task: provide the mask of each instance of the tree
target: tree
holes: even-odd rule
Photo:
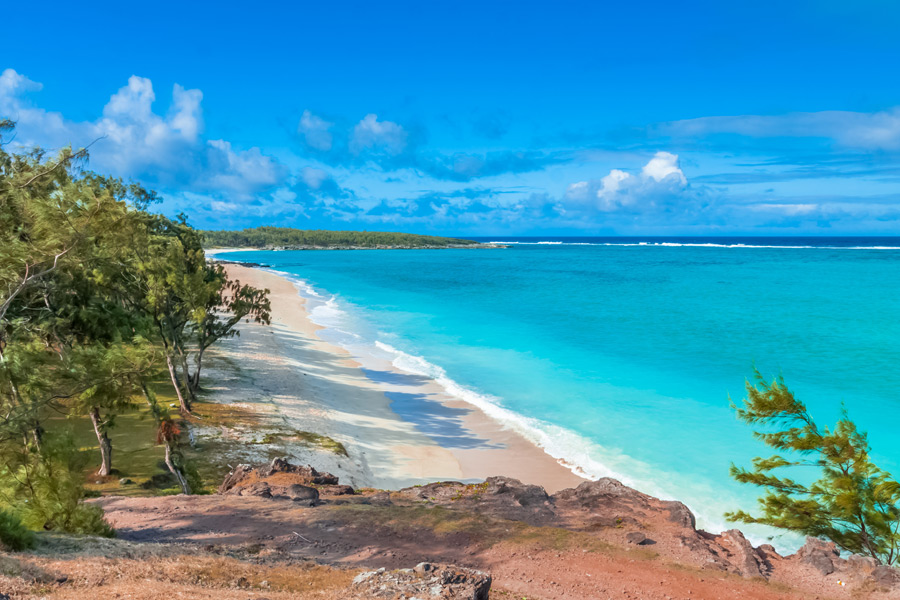
[[[97,438],[101,455],[101,465],[97,475],[108,476],[112,471],[112,444],[107,432],[114,424],[114,419],[117,414],[133,403],[133,398],[142,391],[145,380],[154,370],[155,365],[144,358],[152,355],[152,350],[143,348],[144,341],[139,339],[126,343],[104,345],[96,343],[73,352],[69,373],[81,390],[73,396],[74,415],[87,413],[90,418]]]
[[[870,556],[888,565],[897,562],[900,545],[900,484],[872,462],[866,434],[859,431],[845,411],[833,430],[816,424],[803,402],[796,399],[780,377],[768,384],[756,370],[754,382],[747,382],[747,397],[740,408],[732,403],[739,420],[761,429],[753,432],[753,436],[780,453],[767,458],[756,457],[750,470],[731,465],[731,476],[740,482],[765,488],[765,493],[759,500],[761,514],[757,517],[740,510],[725,515],[730,520],[768,525],[816,537],[828,538],[845,551]],[[793,467],[807,468],[820,477],[809,484],[788,477],[776,475],[775,471]]]
[[[205,351],[218,340],[229,338],[240,334],[236,327],[242,320],[247,319],[259,323],[270,324],[270,312],[269,289],[263,290],[229,279],[221,265],[213,264],[206,267],[209,277],[214,283],[214,293],[209,295],[207,303],[197,315],[194,325],[196,340],[195,369],[189,380],[191,388],[196,392],[199,388],[202,361]]]
[[[178,467],[175,461],[176,457],[181,458],[177,448],[177,442],[180,431],[176,424],[168,418],[163,418],[159,424],[157,434],[157,443],[165,446],[165,462],[170,471],[176,479],[184,494],[191,494],[191,489],[186,477]]]

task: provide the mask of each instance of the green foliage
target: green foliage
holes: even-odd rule
[[[727,513],[727,519],[749,523],[760,523],[830,540],[846,551],[871,556],[886,564],[897,562],[900,548],[900,484],[872,462],[866,435],[858,430],[845,411],[833,429],[818,427],[802,401],[797,400],[780,377],[768,384],[757,371],[754,384],[747,382],[747,397],[740,408],[732,404],[740,420],[757,428],[752,435],[780,453],[767,458],[756,457],[750,470],[732,465],[731,476],[738,481],[764,488],[765,493],[759,500],[761,515],[753,516],[743,511]],[[819,474],[813,483],[804,483],[793,478],[776,474],[791,468],[805,468]]]
[[[198,383],[203,352],[218,340],[238,334],[237,324],[244,319],[268,322],[268,293],[230,280],[221,265],[207,263],[200,236],[181,215],[173,220],[147,211],[158,198],[154,192],[82,169],[86,151],[65,149],[53,158],[38,148],[24,153],[8,152],[3,141],[15,128],[8,119],[0,119],[0,495],[0,503],[15,507],[26,526],[74,532],[111,533],[98,508],[83,504],[84,452],[65,442],[66,436],[48,416],[59,414],[81,419],[90,416],[102,457],[101,476],[111,474],[113,450],[109,431],[116,425],[116,416],[144,397],[157,423],[167,417],[148,392],[148,383],[166,374],[187,412]],[[171,468],[183,479],[176,441],[168,440]]]
[[[15,514],[9,511],[4,510],[0,510],[0,547],[14,551],[19,551],[34,547],[35,541],[35,537],[32,531],[26,528]]]
[[[16,454],[6,453],[7,461],[0,469],[0,501],[9,507],[14,508],[24,524],[32,529],[99,535],[110,537],[115,534],[110,525],[105,521],[101,507],[84,504],[83,473],[88,458],[84,453],[78,452],[70,432],[47,434],[43,440],[40,451],[21,451]]]
[[[382,247],[407,247],[411,248],[459,246],[474,245],[479,243],[471,240],[391,232],[377,232],[305,230],[267,226],[237,231],[202,231],[205,247],[247,247],[251,248],[284,247],[334,248],[351,247],[371,248]]]

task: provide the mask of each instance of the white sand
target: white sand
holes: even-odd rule
[[[382,372],[393,370],[397,375],[372,380],[346,350],[321,340],[315,333],[320,328],[308,319],[304,302],[291,281],[266,271],[228,263],[228,274],[244,283],[271,290],[273,325],[241,324],[241,336],[221,343],[211,363],[221,365],[227,361],[239,367],[240,376],[229,378],[227,369],[217,368],[210,380],[219,382],[212,397],[214,401],[243,403],[288,431],[303,431],[326,435],[344,444],[350,457],[343,457],[329,452],[313,451],[301,444],[290,444],[284,449],[298,459],[339,475],[345,484],[389,489],[440,480],[479,480],[492,475],[505,475],[544,486],[549,492],[576,485],[583,480],[520,435],[505,428],[473,406],[447,395],[435,381],[409,377],[386,363]],[[392,409],[388,394],[400,392],[420,402],[429,426],[424,429],[399,417]]]

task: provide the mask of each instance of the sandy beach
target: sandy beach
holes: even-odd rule
[[[541,485],[551,492],[576,485],[584,480],[517,433],[501,426],[477,408],[448,394],[433,380],[402,372],[386,361],[382,365],[361,364],[344,349],[320,339],[316,332],[322,329],[308,318],[305,302],[291,281],[268,271],[227,263],[228,274],[244,283],[271,290],[272,325],[242,324],[240,336],[224,342],[212,361],[214,370],[211,401],[234,403],[250,408],[284,431],[310,432],[335,439],[346,447],[347,456],[311,449],[306,445],[285,443],[284,450],[295,458],[339,475],[342,481],[358,487],[395,488],[441,480],[481,480],[492,475],[502,475]],[[238,375],[221,367],[226,364],[237,368]]]

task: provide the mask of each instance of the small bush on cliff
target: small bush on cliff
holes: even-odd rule
[[[741,408],[731,403],[740,420],[763,431],[754,431],[753,435],[780,453],[767,458],[756,457],[750,470],[731,465],[731,476],[737,481],[765,488],[765,494],[759,499],[761,514],[755,517],[741,510],[726,514],[730,520],[768,525],[830,540],[843,550],[873,557],[885,564],[895,564],[900,552],[900,484],[871,461],[866,434],[858,431],[845,412],[833,429],[818,426],[803,403],[796,399],[780,377],[768,384],[756,370],[753,383],[747,382],[747,396]],[[774,474],[774,470],[789,467],[807,467],[818,471],[819,479],[808,485]]]
[[[0,549],[6,549],[14,551],[20,551],[34,546],[34,534],[24,526],[19,518],[11,512],[0,510]]]

